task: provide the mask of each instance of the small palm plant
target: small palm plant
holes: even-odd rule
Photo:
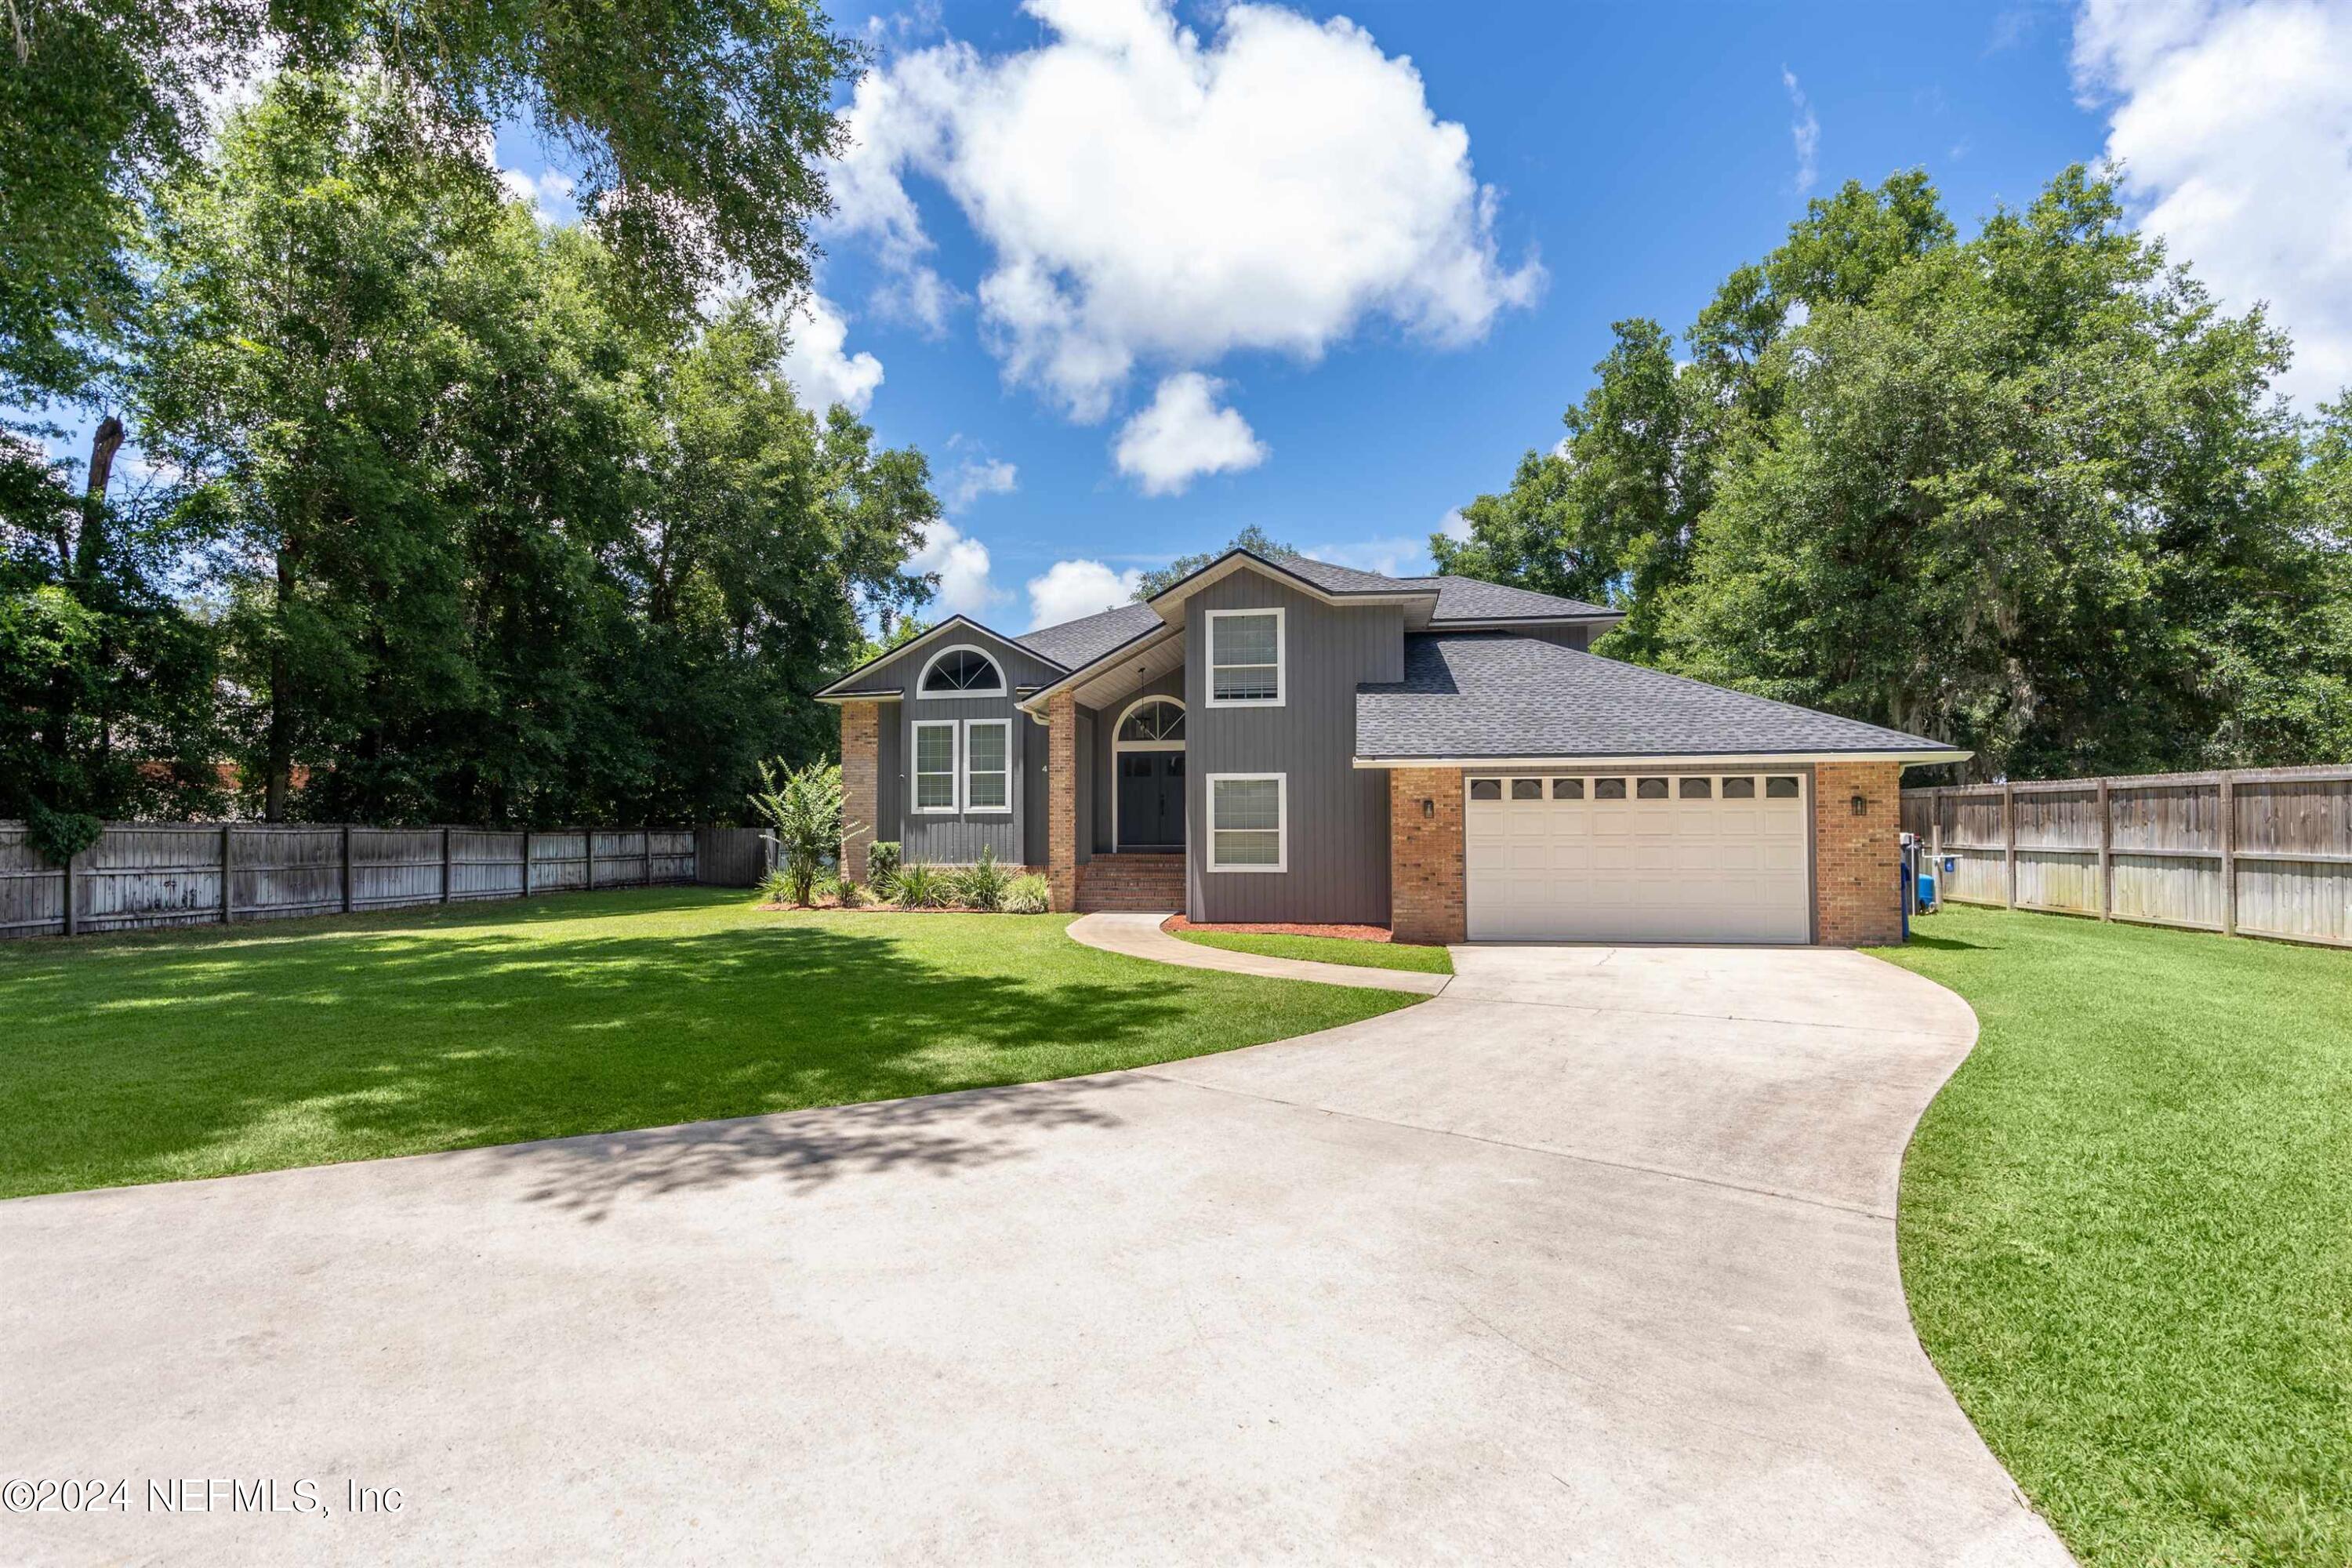
[[[812,901],[814,888],[829,858],[835,854],[845,834],[859,831],[859,825],[845,822],[841,771],[836,764],[816,762],[795,771],[779,762],[774,765],[759,763],[761,789],[749,796],[751,806],[769,826],[769,837],[777,845],[782,873],[793,903],[803,907]]]

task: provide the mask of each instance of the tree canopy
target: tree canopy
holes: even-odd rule
[[[2343,403],[2304,418],[2271,391],[2291,347],[2259,309],[2232,317],[2123,216],[2110,182],[2074,167],[2021,211],[2000,210],[1963,242],[1916,172],[1815,201],[1780,249],[1731,274],[1684,337],[1686,357],[1654,321],[1624,321],[1558,447],[1525,457],[1509,488],[1467,505],[1468,540],[1433,539],[1441,566],[1613,605],[1628,617],[1599,650],[1932,736],[1978,752],[1972,772],[2030,776],[2327,760],[2352,755],[2352,440]]]
[[[930,586],[904,569],[936,504],[920,453],[883,448],[846,410],[806,410],[783,377],[781,316],[750,295],[698,312],[638,311],[611,282],[630,262],[594,231],[541,224],[472,156],[416,156],[405,86],[379,71],[286,71],[223,123],[215,147],[160,177],[140,213],[114,379],[150,477],[119,494],[44,462],[0,523],[0,812],[198,812],[220,805],[222,760],[268,815],[412,822],[684,821],[737,812],[761,756],[822,757],[834,736],[809,692],[866,646],[865,616],[919,605]]]

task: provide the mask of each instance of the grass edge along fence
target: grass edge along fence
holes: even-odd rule
[[[0,940],[335,914],[581,891],[694,884],[751,886],[761,869],[757,831],[749,828],[496,830],[460,826],[389,828],[344,824],[110,822],[96,842],[60,868],[33,849],[22,822],[0,822]]]
[[[1918,788],[1903,792],[1903,827],[1924,840],[1939,870],[1947,856],[1955,862],[1939,891],[1953,901],[2337,946],[2352,946],[2352,766],[2340,765],[2134,775]]]

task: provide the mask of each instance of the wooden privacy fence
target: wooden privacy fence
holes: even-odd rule
[[[1943,787],[1905,791],[1902,826],[1926,841],[1942,876],[1941,894],[1958,901],[2315,942],[2352,946],[2352,766],[2142,775]]]
[[[746,828],[512,831],[462,827],[385,828],[352,825],[115,823],[67,869],[52,866],[30,847],[22,823],[0,822],[0,938],[83,933],[518,898],[565,891],[686,884],[749,885],[755,880],[760,835]]]

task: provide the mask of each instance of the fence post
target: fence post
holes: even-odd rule
[[[445,826],[441,830],[441,903],[446,905],[452,901],[452,830]]]
[[[526,828],[522,833],[520,897],[526,899],[531,896],[531,859],[532,832]]]
[[[2013,785],[2005,780],[2001,786],[2001,815],[2004,862],[2004,907],[2013,910],[2016,906],[2017,878],[2016,857],[2016,830]]]
[[[220,835],[221,878],[220,920],[225,926],[233,921],[233,824],[223,823]]]
[[[341,913],[349,914],[352,909],[353,877],[352,849],[352,846],[351,824],[345,823],[341,828]]]
[[[2112,819],[2110,784],[2104,777],[2096,784],[2096,808],[2099,819],[2097,873],[2100,920],[2112,922],[2114,902],[2112,893]]]
[[[648,889],[653,885],[651,836],[653,831],[649,826],[642,830],[644,884]]]
[[[2222,931],[2225,935],[2237,935],[2238,894],[2236,872],[2236,815],[2234,807],[2235,774],[2225,770],[2221,774],[2219,784],[2221,870],[2222,884]]]
[[[82,856],[78,852],[68,857],[63,868],[63,910],[64,935],[70,937],[79,934],[78,884],[77,869]]]

